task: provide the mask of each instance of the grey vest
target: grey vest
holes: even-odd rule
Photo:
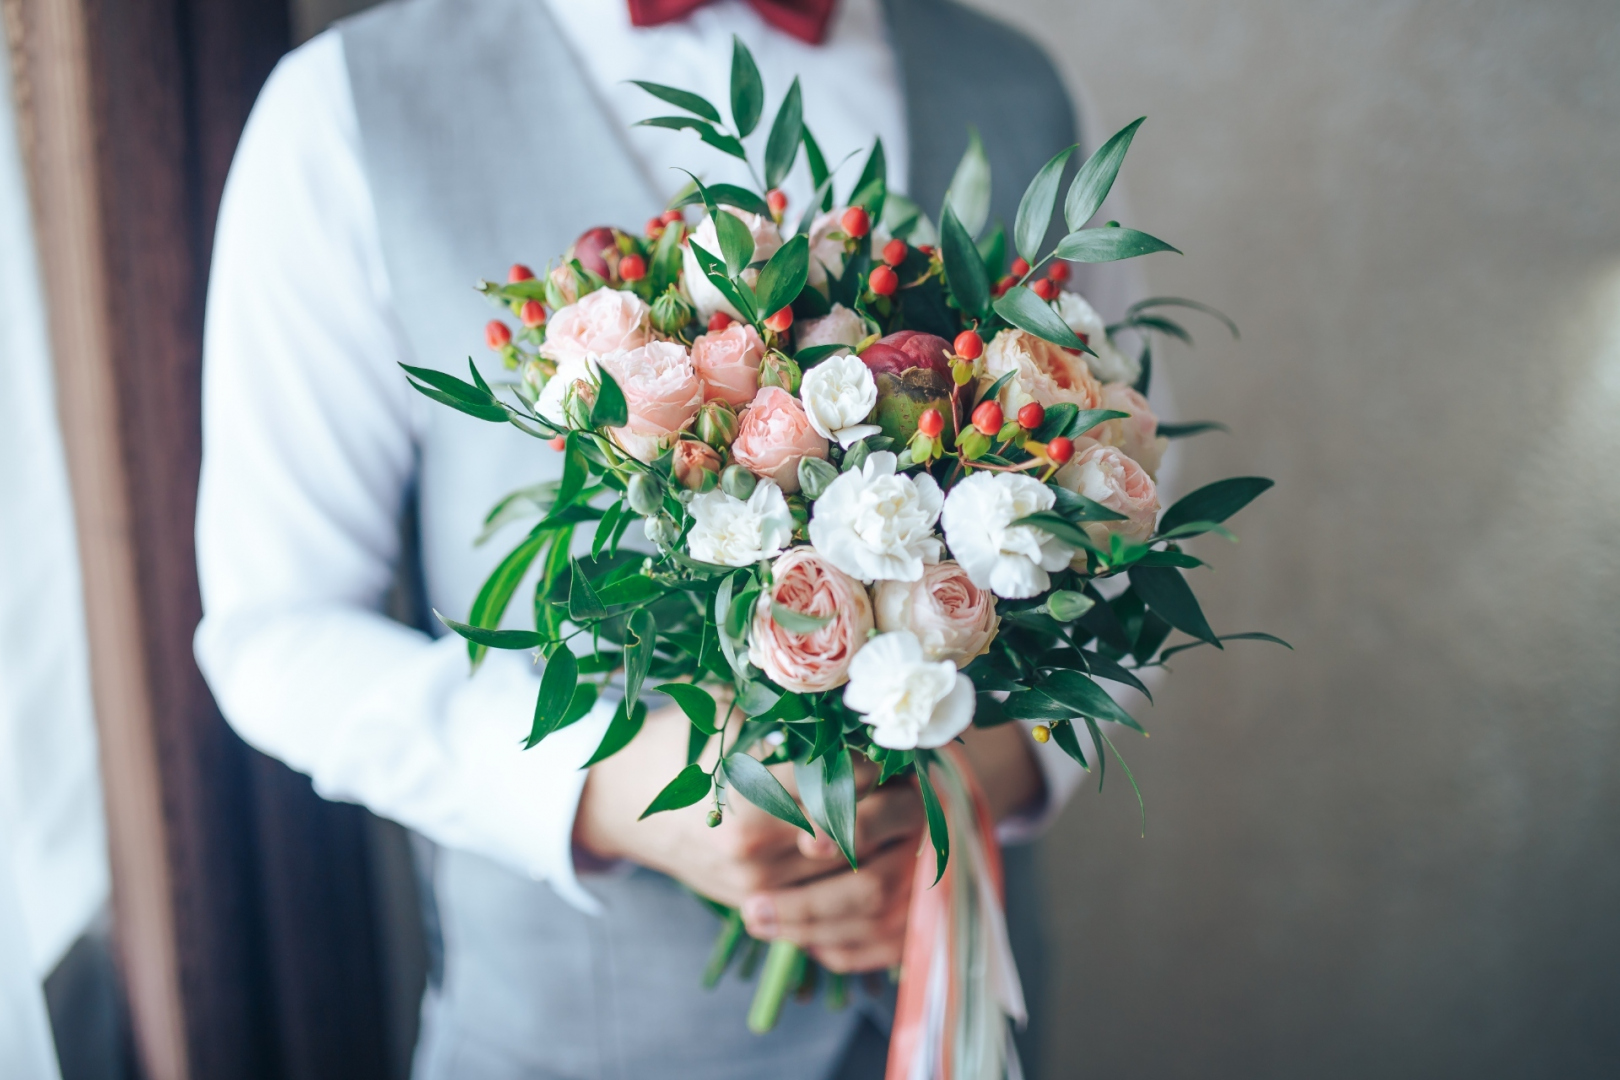
[[[544,263],[589,225],[642,222],[662,204],[553,23],[542,0],[396,0],[340,24],[396,315],[415,364],[465,373],[466,357],[485,357],[480,330],[492,311],[470,286],[516,262]],[[833,1014],[819,1004],[789,1005],[776,1032],[760,1039],[743,1027],[752,987],[732,979],[708,994],[697,983],[718,922],[666,877],[645,871],[585,877],[608,911],[603,919],[580,915],[544,887],[472,855],[443,850],[433,875],[443,946],[443,975],[425,1006],[417,1076],[493,1080],[548,1077],[817,1078],[833,1075],[863,1011],[882,1020],[883,1000]],[[1040,49],[1005,27],[944,0],[887,0],[891,34],[901,65],[911,144],[909,192],[923,207],[938,208],[971,124],[979,129],[996,171],[992,215],[1011,224],[1023,186],[1049,156],[1076,139],[1075,120],[1061,82]],[[501,553],[500,544],[472,547],[482,514],[506,492],[558,474],[558,456],[516,431],[431,406],[418,450],[419,546],[427,600],[441,612],[463,614]]]

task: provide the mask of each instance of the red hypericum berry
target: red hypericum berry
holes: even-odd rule
[[[667,227],[660,216],[648,219],[645,228],[645,233],[649,238],[654,239],[660,238]]]
[[[1045,410],[1039,402],[1029,402],[1019,409],[1017,416],[1017,421],[1021,427],[1032,431],[1040,427],[1045,417]]]
[[[681,211],[677,209],[664,210],[659,219],[666,225],[673,224],[683,220],[683,215]]]
[[[784,333],[793,323],[793,313],[790,307],[783,307],[766,319],[764,324],[766,328],[778,334]]]
[[[546,314],[543,306],[537,300],[529,299],[524,302],[520,309],[520,318],[525,326],[532,329],[541,325],[546,321]]]
[[[884,246],[881,253],[882,260],[893,268],[902,264],[907,256],[908,250],[906,243],[897,238],[888,241]]]
[[[510,328],[500,320],[490,320],[486,325],[486,343],[491,350],[500,351],[510,344],[512,336]]]
[[[973,330],[964,330],[954,339],[953,348],[956,354],[968,360],[975,360],[982,355],[984,348],[984,342],[977,332]]]
[[[1013,276],[1009,275],[1000,279],[994,288],[995,295],[999,296],[1005,293],[1017,283],[1017,279]]]
[[[632,253],[622,257],[619,263],[619,277],[626,282],[632,282],[642,279],[646,274],[646,264],[641,255]]]
[[[1015,277],[1022,277],[1029,273],[1030,267],[1029,263],[1020,256],[1013,261],[1011,268],[1011,274]]]
[[[940,435],[943,429],[944,423],[943,417],[938,409],[930,408],[921,414],[918,419],[918,431],[924,435],[932,438]]]
[[[535,277],[534,272],[527,266],[523,264],[513,264],[510,268],[508,274],[508,283],[516,283],[527,280],[531,280]]]
[[[728,314],[722,311],[716,311],[710,318],[707,325],[708,330],[712,332],[723,331],[732,324],[733,320]]]
[[[1060,291],[1058,283],[1049,278],[1042,278],[1033,283],[1032,289],[1041,299],[1049,302],[1055,299]]]
[[[1074,454],[1074,444],[1069,438],[1062,436],[1054,437],[1047,445],[1046,452],[1048,458],[1056,464],[1062,465],[1071,460]]]
[[[563,451],[566,447],[566,438],[559,434],[548,441],[550,448],[556,451]]]
[[[1057,261],[1048,266],[1047,274],[1050,279],[1060,283],[1068,280],[1072,270],[1067,262]]]
[[[999,432],[1004,422],[1003,412],[1000,405],[994,400],[986,400],[976,407],[972,415],[972,424],[984,435],[993,437]]]
[[[932,245],[919,245],[918,250],[925,255],[931,257],[935,254],[936,248]]]
[[[766,202],[773,215],[779,218],[785,211],[788,201],[786,194],[779,189],[773,188],[766,195]]]
[[[874,294],[885,297],[890,296],[897,290],[899,283],[898,277],[892,268],[887,265],[879,265],[870,272],[869,279],[869,287]]]
[[[841,229],[849,236],[858,239],[865,236],[870,230],[870,218],[867,211],[860,207],[849,207],[840,218]]]

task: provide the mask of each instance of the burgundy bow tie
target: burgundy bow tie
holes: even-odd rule
[[[747,0],[766,23],[813,45],[818,45],[823,41],[836,0]],[[654,26],[684,18],[710,0],[628,0],[632,25],[640,27]]]

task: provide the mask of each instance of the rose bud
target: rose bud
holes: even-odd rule
[[[871,270],[868,281],[869,288],[875,295],[886,297],[893,295],[898,288],[899,284],[898,276],[890,266],[881,264]]]
[[[597,227],[588,230],[579,237],[564,255],[564,262],[577,259],[585,269],[607,280],[614,276],[608,257],[610,253],[616,258],[618,251],[617,231],[608,227]]]
[[[578,282],[571,267],[567,263],[554,268],[549,272],[545,281],[546,302],[555,312],[579,300]]]
[[[534,299],[529,299],[522,304],[519,314],[521,320],[526,327],[531,329],[544,324],[546,320],[546,314],[542,305]]]
[[[667,548],[679,538],[679,530],[672,519],[662,513],[646,521],[643,527],[646,539],[660,549]]]
[[[1045,411],[1041,403],[1032,401],[1024,405],[1018,410],[1017,417],[1018,424],[1025,429],[1032,431],[1040,427],[1045,417]]]
[[[1043,278],[1035,282],[1030,288],[1043,300],[1049,302],[1055,299],[1060,291],[1057,282],[1049,278]]]
[[[1028,274],[1030,270],[1030,264],[1023,257],[1018,257],[1012,262],[1011,271],[1012,276],[1020,278]]]
[[[860,357],[872,374],[878,390],[878,400],[870,421],[881,426],[884,434],[902,445],[910,442],[924,413],[934,409],[943,418],[954,416],[951,400],[954,384],[949,359],[950,345],[941,337],[907,329],[884,337],[861,353]],[[953,445],[954,431],[946,430],[939,436],[947,449]]]
[[[783,307],[768,317],[764,323],[767,329],[777,334],[783,334],[790,328],[793,322],[793,313],[791,307]]]
[[[1003,425],[1003,413],[1000,405],[994,400],[988,400],[980,403],[972,412],[972,425],[984,435],[992,437],[998,435]]]
[[[984,341],[975,330],[963,330],[956,338],[953,344],[954,352],[965,359],[970,360],[976,360],[982,355],[984,348]]]
[[[722,466],[719,456],[714,449],[704,443],[689,439],[684,439],[676,442],[673,448],[672,475],[676,482],[688,490],[701,493],[713,489],[718,483]]]
[[[884,246],[881,253],[882,261],[892,267],[897,267],[906,260],[908,249],[906,243],[902,240],[896,238],[888,241]]]
[[[646,276],[646,263],[641,255],[632,253],[625,255],[620,259],[618,268],[621,279],[626,282],[635,282]]]
[[[1074,444],[1069,438],[1062,436],[1054,437],[1046,446],[1046,456],[1054,463],[1060,465],[1066,464],[1074,455]]]
[[[1069,280],[1071,269],[1068,263],[1063,261],[1055,261],[1048,267],[1047,276],[1053,281],[1061,283]]]
[[[780,352],[773,351],[767,355],[760,365],[758,381],[760,387],[777,386],[791,393],[797,394],[802,381],[802,372],[799,365],[793,360]]]
[[[734,321],[727,313],[720,311],[716,311],[710,317],[707,324],[707,328],[710,332],[723,331]]]
[[[773,188],[766,195],[766,201],[773,217],[779,221],[785,211],[788,201],[786,194],[779,189]]]
[[[523,281],[532,280],[535,276],[532,270],[527,266],[523,264],[513,264],[509,270],[507,282],[514,284]]]
[[[715,399],[707,402],[698,410],[694,430],[702,441],[717,449],[728,447],[736,437],[739,425],[737,414],[723,400]]]
[[[656,479],[645,473],[636,473],[628,480],[626,500],[632,510],[645,517],[650,517],[658,513],[662,505],[662,493]]]
[[[651,307],[651,320],[654,326],[659,332],[669,335],[674,335],[686,327],[696,315],[696,309],[679,291],[675,286],[671,284],[664,294],[655,299]]]
[[[849,207],[841,216],[840,223],[843,230],[848,236],[858,239],[865,236],[870,230],[870,218],[868,213],[863,207]]]
[[[485,325],[486,345],[493,351],[500,351],[506,348],[510,344],[512,337],[510,328],[500,320],[491,320]]]
[[[798,466],[798,475],[801,492],[811,500],[819,499],[829,486],[839,475],[838,469],[826,460],[807,456],[800,460]]]
[[[746,502],[752,495],[757,484],[755,476],[744,467],[737,464],[732,464],[724,469],[720,477],[721,490],[727,495]]]

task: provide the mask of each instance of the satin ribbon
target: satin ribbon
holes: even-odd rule
[[[824,39],[836,0],[747,0],[766,23],[809,44],[820,45]],[[651,27],[681,19],[706,4],[710,0],[628,0],[632,25],[640,27]]]

